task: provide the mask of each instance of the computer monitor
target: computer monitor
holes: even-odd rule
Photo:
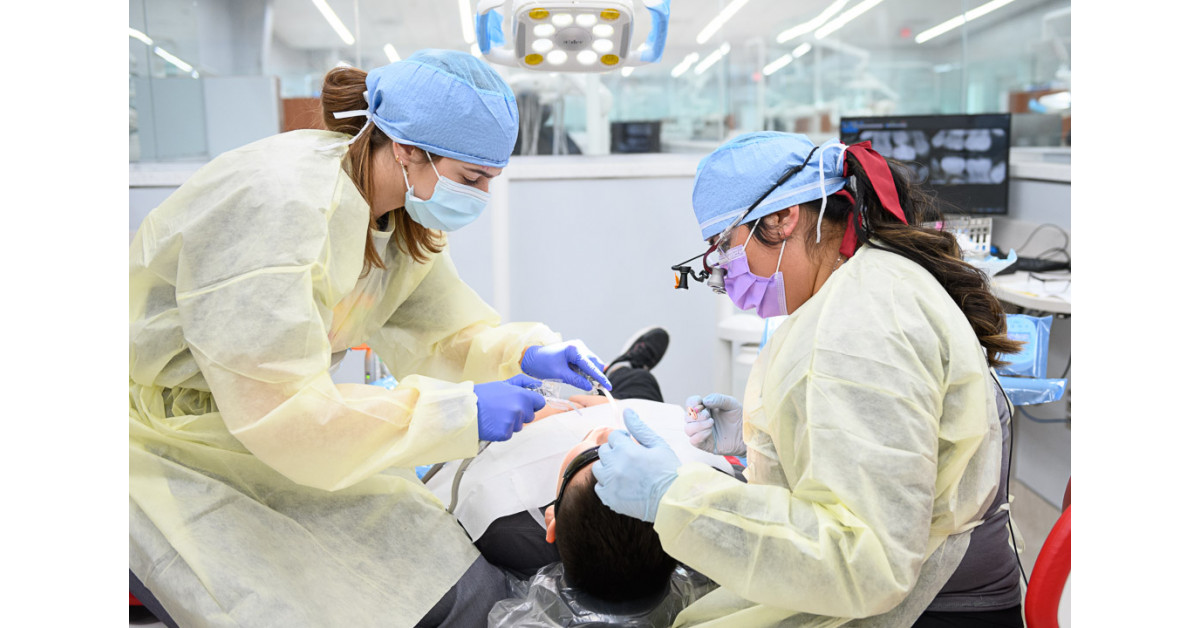
[[[977,114],[973,115],[932,115],[853,117],[841,118],[840,139],[847,144],[870,140],[873,149],[882,155],[908,164],[916,171],[918,181],[935,193],[945,214],[1006,215],[1008,211],[1008,187],[1009,151],[1011,140],[1011,114]]]
[[[661,121],[628,121],[611,123],[611,144],[610,149],[612,153],[650,153],[661,152]]]

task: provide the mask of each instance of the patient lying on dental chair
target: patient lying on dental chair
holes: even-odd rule
[[[622,359],[632,352],[634,360],[614,360],[607,372],[618,408],[612,407],[603,396],[581,395],[570,398],[572,409],[546,410],[515,439],[491,444],[474,459],[448,463],[429,478],[426,485],[447,505],[487,560],[509,572],[512,598],[496,603],[489,616],[489,626],[571,626],[594,625],[667,626],[682,609],[716,586],[707,578],[680,564],[664,552],[652,524],[616,513],[602,504],[594,492],[595,480],[591,472],[597,446],[606,442],[610,431],[623,428],[621,412],[627,405],[664,438],[684,461],[699,461],[738,477],[740,468],[727,459],[692,448],[684,431],[684,408],[664,403],[650,370],[665,351],[666,332],[659,329],[642,334],[642,345],[632,341]],[[654,360],[645,357],[647,344],[659,347]]]

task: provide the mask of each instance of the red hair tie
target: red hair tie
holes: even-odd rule
[[[868,181],[878,196],[884,209],[904,224],[908,223],[900,204],[897,190],[893,176],[885,158],[871,148],[871,141],[864,141],[847,147],[846,151],[854,155],[866,173]],[[857,247],[857,239],[856,230],[853,224],[853,211],[851,213],[839,252],[848,259],[852,256]],[[844,159],[843,176],[847,176],[849,162]],[[834,195],[844,195],[853,202],[852,197],[843,189]],[[860,225],[863,219],[860,214],[859,219]]]

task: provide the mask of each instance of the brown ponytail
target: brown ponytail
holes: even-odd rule
[[[354,136],[368,123],[363,115],[338,119],[333,116],[334,112],[361,110],[368,109],[365,97],[367,73],[359,69],[346,67],[336,67],[325,75],[321,98],[323,124],[328,130]],[[372,158],[377,150],[386,149],[393,140],[371,123],[371,128],[350,145],[343,163],[343,167],[363,197],[370,203],[373,197]],[[431,254],[439,253],[445,245],[442,232],[421,226],[406,212],[394,208],[392,219],[396,225],[392,239],[417,262],[426,262]],[[384,263],[375,248],[368,233],[365,243],[363,277],[373,268],[385,268]]]
[[[1006,365],[999,355],[1019,353],[1023,343],[1008,338],[1005,311],[988,287],[988,275],[963,259],[957,240],[953,234],[919,225],[940,219],[941,213],[934,198],[913,182],[911,171],[899,162],[888,159],[888,166],[895,181],[900,204],[908,225],[885,210],[862,165],[852,153],[846,151],[847,176],[853,177],[853,184],[844,188],[853,198],[853,203],[840,194],[828,197],[822,229],[840,242],[847,220],[854,220],[859,247],[872,246],[901,255],[920,265],[933,275],[957,304],[971,325],[986,354],[990,367]],[[767,245],[777,245],[767,230],[755,229],[755,237]],[[805,235],[809,251],[814,249],[816,220]],[[802,205],[815,214],[820,210],[820,200]]]

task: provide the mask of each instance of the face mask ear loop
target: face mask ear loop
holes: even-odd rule
[[[777,264],[777,268],[774,274],[778,274],[780,271],[782,260],[784,250],[786,246],[787,239],[785,238],[782,243],[780,255]]]
[[[821,205],[818,216],[816,235],[816,243],[821,243],[821,229],[823,218],[827,205],[828,196],[824,180],[825,178],[823,163],[825,147],[822,147],[819,151],[819,183],[821,194]],[[840,149],[839,158],[844,158],[844,153],[847,147],[846,145],[839,142],[838,148]]]
[[[427,150],[423,152],[425,152],[427,159],[429,163],[433,169],[438,179],[442,179],[436,168],[430,155]]]

